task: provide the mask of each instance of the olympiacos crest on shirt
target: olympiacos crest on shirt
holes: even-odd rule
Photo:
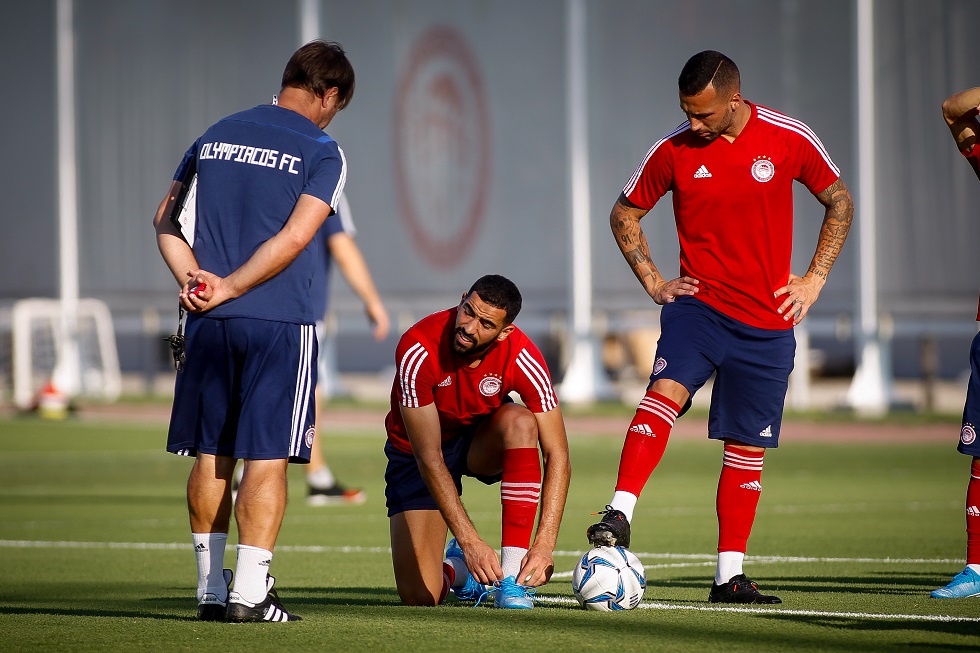
[[[960,439],[963,445],[969,445],[973,443],[976,439],[976,432],[972,424],[967,423],[963,425],[961,432]]]
[[[763,156],[755,159],[751,167],[751,173],[754,179],[762,183],[768,182],[773,178],[775,171],[774,163],[767,157]]]
[[[479,390],[481,394],[488,397],[492,397],[500,392],[503,383],[499,377],[488,375],[481,380],[479,384]]]

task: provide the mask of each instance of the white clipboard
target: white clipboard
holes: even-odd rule
[[[196,204],[197,174],[193,173],[188,182],[184,184],[176,202],[170,219],[180,231],[186,242],[193,248],[196,220]]]

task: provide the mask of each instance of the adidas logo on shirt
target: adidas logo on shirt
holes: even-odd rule
[[[452,381],[451,376],[447,376],[443,381],[439,383],[437,387],[447,387],[451,385]]]
[[[980,509],[976,506],[969,506],[966,511],[968,517],[980,517]]]
[[[701,165],[695,173],[693,178],[709,178],[713,176],[707,169],[705,165]]]
[[[644,424],[638,424],[629,428],[629,432],[634,432],[643,435],[652,437],[656,437],[654,432],[648,425]]]
[[[740,488],[760,492],[762,491],[762,487],[760,482],[754,479],[753,481],[740,485]]]
[[[772,437],[772,434],[771,425],[769,425],[763,430],[759,433],[759,436],[764,438],[768,438]]]

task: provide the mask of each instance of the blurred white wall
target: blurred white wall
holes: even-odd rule
[[[527,320],[563,314],[569,302],[569,197],[565,129],[564,0],[477,0],[361,0],[357,3],[322,0],[320,34],[345,46],[358,74],[354,101],[327,129],[343,146],[350,166],[347,193],[356,215],[360,243],[390,308],[419,315],[453,303],[477,275],[496,271],[514,278],[526,296]],[[137,314],[149,306],[171,311],[175,289],[156,249],[150,221],[184,149],[212,122],[233,111],[266,102],[278,89],[282,68],[299,40],[297,3],[253,0],[75,0],[82,297],[104,299],[118,316]],[[722,50],[741,66],[744,97],[803,119],[821,138],[853,190],[855,186],[854,4],[847,0],[671,0],[593,0],[587,3],[593,259],[596,311],[611,312],[653,308],[623,261],[608,231],[607,212],[649,146],[683,120],[676,99],[676,76],[689,55],[706,48]],[[881,309],[900,317],[971,321],[980,282],[980,262],[973,252],[980,231],[973,207],[980,189],[953,146],[940,116],[940,101],[954,91],[978,84],[969,29],[980,22],[980,4],[973,0],[877,1],[878,169]],[[0,3],[0,75],[6,156],[0,157],[5,202],[0,209],[0,299],[57,295],[54,44],[54,1]],[[814,322],[853,314],[857,248],[847,245],[813,315]],[[669,201],[662,202],[645,221],[656,262],[668,274],[677,268],[677,247]],[[798,194],[794,267],[801,274],[811,258],[822,213],[819,206],[802,188]],[[343,283],[333,282],[336,309],[359,316],[358,301]]]

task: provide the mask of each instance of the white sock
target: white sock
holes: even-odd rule
[[[521,585],[521,579],[517,579],[517,575],[519,574],[522,560],[527,553],[529,549],[518,547],[501,547],[501,565],[504,578],[513,576],[517,581]]]
[[[234,579],[234,592],[247,602],[254,605],[263,601],[267,594],[267,583],[266,579],[271,565],[272,552],[256,547],[238,544],[237,549],[238,559]]]
[[[627,520],[632,524],[634,510],[638,500],[637,496],[625,491],[615,491],[612,499],[609,504],[612,508],[620,511],[625,514]]]
[[[968,564],[967,567],[971,569],[976,573],[980,574],[980,564]]]
[[[743,563],[745,554],[742,552],[728,551],[719,552],[716,569],[715,584],[720,585],[729,582],[732,577],[743,573]]]
[[[223,567],[225,550],[228,534],[224,533],[191,533],[197,562],[198,574],[197,601],[201,601],[206,593],[214,594],[223,601],[227,600],[227,588],[223,576]]]
[[[326,489],[335,485],[336,481],[329,467],[325,466],[307,473],[307,482],[309,486],[318,489]]]
[[[454,570],[454,580],[452,586],[455,589],[461,589],[466,583],[469,572],[464,560],[462,558],[454,557],[447,557],[444,562],[450,564]]]

